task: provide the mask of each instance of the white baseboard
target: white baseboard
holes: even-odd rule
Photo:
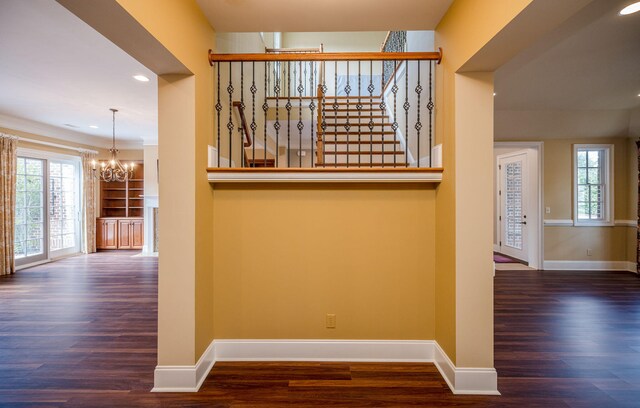
[[[197,392],[211,370],[215,362],[215,340],[208,347],[195,365],[189,366],[156,366],[154,373],[154,386],[151,392]]]
[[[363,362],[430,362],[435,364],[454,394],[471,394],[498,395],[496,370],[492,368],[457,368],[436,342],[431,340],[292,340],[214,340],[195,366],[157,366],[155,373],[153,392],[193,392],[197,391],[216,361],[340,361]]]
[[[595,270],[606,271],[628,271],[636,273],[636,264],[633,262],[619,261],[577,261],[555,260],[545,260],[543,266],[543,270],[584,270],[591,271]]]

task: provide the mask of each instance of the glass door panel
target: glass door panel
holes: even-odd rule
[[[45,227],[44,210],[45,182],[44,178],[45,160],[25,157],[17,157],[16,192],[15,251],[16,265],[22,265],[41,260],[46,259],[47,255],[45,249]]]
[[[49,232],[50,236],[49,243],[49,248],[51,252],[51,257],[77,252],[79,248],[79,171],[77,163],[51,160],[49,164]]]

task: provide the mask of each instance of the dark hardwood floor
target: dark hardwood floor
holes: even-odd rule
[[[132,253],[118,252],[76,257],[22,271],[10,277],[0,277],[0,407],[133,407],[137,406],[278,407],[410,407],[414,406],[519,407],[640,407],[640,279],[629,273],[601,272],[560,272],[498,271],[496,278],[495,355],[502,397],[453,396],[432,364],[325,363],[217,363],[198,394],[150,394],[156,358],[157,267],[156,258],[131,257]]]

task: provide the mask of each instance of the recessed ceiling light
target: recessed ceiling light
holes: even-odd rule
[[[635,13],[639,11],[640,11],[640,1],[627,6],[620,11],[619,14],[622,15],[627,15]]]
[[[494,96],[498,95],[494,92],[493,95]]]
[[[98,129],[98,126],[94,125],[89,125],[89,128],[96,129]]]
[[[149,82],[149,78],[143,75],[134,75],[133,78],[139,81],[144,82]]]

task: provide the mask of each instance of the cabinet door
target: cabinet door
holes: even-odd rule
[[[118,249],[131,249],[131,244],[132,246],[131,240],[130,221],[126,220],[118,220],[118,246],[117,244]]]
[[[100,249],[117,249],[117,241],[116,237],[117,233],[117,221],[109,219],[110,220],[98,220],[101,232],[97,233],[97,236],[100,237],[101,243]]]
[[[130,223],[130,227],[131,249],[141,249],[143,246],[143,235],[144,225],[143,220],[132,220]]]
[[[97,219],[96,222],[96,249],[105,249],[105,235],[104,220]]]

